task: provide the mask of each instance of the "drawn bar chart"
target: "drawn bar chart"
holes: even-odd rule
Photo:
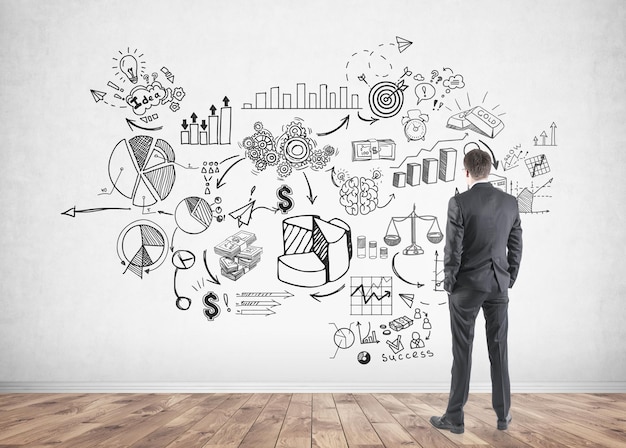
[[[188,124],[186,118],[182,123],[183,130],[180,133],[181,145],[227,145],[231,143],[231,130],[232,112],[231,107],[225,106],[220,108],[219,116],[215,114],[216,110],[215,106],[211,106],[211,114],[205,119],[203,118],[199,124],[197,121],[197,117],[195,113],[191,116],[192,122]]]
[[[268,92],[257,92],[255,95],[254,103],[243,103],[243,109],[317,109],[321,110],[332,109],[361,109],[359,105],[359,98],[357,94],[350,94],[347,87],[341,85],[338,92],[329,91],[328,84],[320,84],[319,87],[309,90],[305,83],[296,83],[295,97],[292,93],[281,92],[280,87],[271,87]]]

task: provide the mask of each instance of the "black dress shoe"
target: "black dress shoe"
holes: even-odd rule
[[[504,430],[508,429],[508,425],[512,420],[512,418],[510,414],[505,418],[507,419],[503,420],[498,419],[497,424],[497,429],[500,430]]]
[[[445,415],[441,416],[442,417],[432,416],[430,419],[431,424],[438,429],[442,429],[449,430],[453,433],[460,434],[464,433],[464,424],[454,424],[448,421]]]

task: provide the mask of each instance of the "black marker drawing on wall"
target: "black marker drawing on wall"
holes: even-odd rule
[[[385,341],[389,347],[390,347],[394,354],[397,354],[405,349],[401,341],[401,336],[403,335],[398,334],[395,340],[390,341],[390,340]]]
[[[308,191],[307,199],[308,199],[311,205],[313,205],[314,204],[317,197],[317,195],[314,196],[313,193],[311,185],[307,176],[305,172],[303,172],[303,175],[305,179],[307,185]]]
[[[60,214],[74,218],[76,214],[89,213],[93,213],[110,210],[122,210],[127,211],[131,208],[111,207],[94,208],[86,209],[78,209],[74,206]]]
[[[547,158],[545,154],[541,154],[536,156],[524,159],[525,164],[530,174],[533,178],[537,176],[549,173],[551,170]]]
[[[253,212],[257,210],[267,210],[273,212],[275,215],[279,210],[279,208],[273,207],[273,208],[262,206],[255,206],[257,200],[250,200],[249,202],[233,211],[229,213],[229,216],[237,221],[239,228],[243,225],[249,225],[252,218]]]
[[[420,333],[418,332],[413,332],[412,335],[412,339],[410,343],[410,348],[413,349],[424,348],[425,346],[424,340],[421,337]]]
[[[337,218],[325,221],[316,215],[302,215],[284,219],[282,224],[283,244],[283,255],[279,256],[277,262],[277,271],[278,279],[285,283],[296,286],[309,287],[321,286],[339,279],[349,270],[352,254],[351,231],[349,225]]]
[[[414,320],[409,318],[408,316],[401,316],[389,322],[389,328],[390,328],[395,331],[399,332],[403,330],[408,328],[414,324]]]
[[[412,308],[414,300],[414,294],[408,293],[400,293],[399,296],[408,307],[408,308]]]
[[[471,101],[467,93],[468,104],[470,108],[465,110],[461,109],[459,102],[455,100],[460,112],[454,114],[448,119],[447,128],[458,130],[468,130],[490,138],[495,138],[504,128],[504,124],[500,117],[507,113],[502,113],[498,114],[494,112],[499,106],[499,104],[488,110],[480,106],[471,106]],[[488,93],[488,92],[486,92],[483,98],[483,105]]]
[[[534,146],[556,146],[556,130],[557,126],[553,121],[550,127],[550,137],[548,142],[548,136],[545,130],[540,133],[539,137],[535,136],[533,139]]]
[[[412,282],[404,278],[399,272],[396,265],[396,258],[399,254],[400,253],[395,253],[392,259],[392,270],[396,277],[401,280],[405,283],[413,286],[417,286],[417,288],[420,288],[424,286],[424,284],[419,282],[420,281]]]
[[[306,83],[296,83],[295,96],[290,93],[281,93],[281,88],[277,86],[269,89],[269,95],[267,91],[256,93],[254,102],[244,103],[242,109],[247,110],[279,110],[284,109],[297,110],[356,109],[360,109],[358,95],[354,93],[350,93],[348,87],[344,86],[339,87],[338,93],[329,90],[328,84],[321,84],[311,91],[308,87]]]
[[[349,215],[366,215],[376,210],[378,207],[379,198],[378,193],[378,186],[374,179],[370,179],[360,176],[353,176],[344,181],[339,192],[340,198],[339,202],[344,208]]]
[[[346,285],[345,286],[345,283],[339,287],[329,292],[321,293],[323,292],[317,292],[309,294],[311,298],[315,299],[319,302],[321,298],[329,297],[334,295],[338,293],[344,289]]]
[[[521,148],[521,143],[513,147],[508,153],[505,157],[502,164],[504,171],[507,171],[515,168],[519,166],[519,162],[525,159],[528,154],[528,151],[524,152]]]
[[[396,150],[396,143],[391,139],[369,139],[365,140],[360,140],[352,141],[352,162],[361,161],[384,160],[395,160]]]
[[[364,365],[368,364],[371,360],[371,356],[369,352],[365,351],[360,351],[357,356],[357,360],[360,364]]]
[[[203,198],[192,196],[184,199],[177,205],[174,216],[177,226],[184,232],[190,234],[198,234],[203,232],[210,226],[213,219],[213,212],[209,203]]]
[[[400,52],[401,54],[403,52],[413,44],[413,42],[399,36],[396,36],[396,41],[399,53]]]
[[[433,145],[430,149],[422,148],[416,154],[405,157],[399,165],[390,167],[396,169],[401,167],[409,160],[418,158],[422,151],[432,152],[437,146],[443,143],[458,142],[462,141],[470,135],[466,132],[463,137],[455,139],[451,139],[439,140],[433,144]]]
[[[276,195],[278,199],[277,207],[281,212],[282,214],[286,214],[294,208],[295,202],[292,197],[293,191],[291,187],[283,183],[277,190]]]
[[[351,328],[353,324],[351,322],[348,328],[340,328],[334,323],[328,323],[334,326],[336,330],[333,336],[333,341],[336,347],[336,350],[333,356],[330,357],[330,359],[334,359],[338,353],[339,349],[349,349],[354,343],[356,338],[354,333]]]
[[[158,201],[167,198],[173,187],[176,177],[174,164],[175,156],[172,147],[164,140],[143,135],[120,140],[111,153],[108,170],[110,179],[117,191],[128,199],[132,199],[134,205],[140,207],[148,207],[153,205]]]
[[[171,256],[171,261],[175,268],[173,283],[174,291],[176,298],[176,307],[180,310],[188,310],[191,306],[192,302],[190,298],[180,295],[177,289],[177,276],[179,270],[189,270],[195,263],[195,256],[191,251],[185,250],[178,250]]]
[[[371,330],[371,324],[372,323],[368,322],[368,330],[365,335],[365,336],[362,335],[361,330],[361,323],[357,321],[357,327],[359,335],[359,340],[363,345],[368,344],[380,343],[376,336],[376,332]]]
[[[237,303],[236,305],[239,309],[235,310],[237,315],[245,316],[264,316],[266,317],[277,313],[274,308],[282,305],[281,303],[273,299],[268,300],[245,300]]]
[[[216,185],[217,190],[225,185],[226,185],[224,181],[225,177],[232,168],[242,161],[246,159],[244,158],[240,158],[233,162],[229,167],[224,170],[222,174],[217,180]]]
[[[260,261],[263,248],[256,246],[252,246],[252,243],[256,241],[256,234],[247,231],[241,230],[240,231],[221,242],[214,247],[215,253],[221,256],[219,261],[221,269],[222,276],[234,281],[240,278],[258,265]]]
[[[205,269],[207,272],[209,276],[209,281],[212,283],[219,285],[221,284],[217,275],[212,274],[208,266],[207,257],[207,251],[206,248],[203,252],[203,261]]]
[[[550,210],[537,210],[535,207],[535,200],[538,198],[551,198],[551,196],[544,193],[541,195],[537,195],[540,191],[551,186],[553,179],[552,178],[536,189],[531,183],[531,187],[524,187],[516,196],[520,213],[529,214],[541,214],[548,213]],[[511,193],[513,190],[512,185],[511,187]],[[518,186],[517,190],[519,190]]]
[[[402,250],[403,255],[420,255],[425,252],[417,243],[417,221],[420,220],[432,222],[426,233],[427,240],[433,244],[439,244],[443,239],[443,235],[437,217],[432,215],[419,215],[415,212],[416,208],[415,203],[412,211],[407,217],[391,217],[388,226],[384,239],[385,243],[390,246],[396,246],[402,241],[398,231],[397,224],[409,220],[411,225],[411,244]]]
[[[393,315],[393,284],[392,277],[388,276],[361,276],[357,277],[350,277],[350,315]]]
[[[463,150],[463,154],[466,155],[470,150],[478,149],[489,152],[491,157],[492,165],[496,171],[499,167],[500,161],[498,161],[492,149],[482,140],[478,140],[478,142],[469,142],[465,144]]]
[[[117,245],[117,253],[123,265],[126,266],[124,273],[130,271],[142,279],[144,273],[148,273],[161,265],[167,256],[167,248],[168,246],[166,234],[158,225],[153,222],[145,220],[139,220],[130,224],[123,229],[118,238]]]
[[[397,82],[383,81],[377,83],[371,88],[368,96],[370,109],[375,116],[381,118],[390,118],[396,116],[401,110],[404,103],[404,92],[408,86],[404,83],[404,79]]]
[[[224,105],[220,109],[219,115],[216,115],[217,108],[213,104],[209,109],[209,113],[206,117],[202,117],[200,123],[198,123],[198,115],[194,112],[190,115],[191,123],[188,123],[186,119],[182,119],[180,137],[181,145],[226,145],[231,143],[232,113],[232,109],[228,105],[229,101],[227,97],[223,98]]]
[[[444,270],[443,266],[444,262],[443,257],[440,259],[438,251],[435,251],[434,268],[433,272],[434,276],[433,283],[434,281],[434,291],[444,291],[443,287],[444,277]]]
[[[219,300],[219,296],[213,291],[210,291],[204,295],[202,300],[205,308],[204,307],[203,312],[208,321],[212,321],[220,315],[221,309],[218,304]]]
[[[331,130],[326,132],[321,133],[317,133],[317,136],[327,136],[331,134],[332,134],[340,129],[345,126],[345,127],[347,131],[348,127],[350,115],[346,115],[340,122],[338,126]]]
[[[401,122],[404,127],[404,132],[407,142],[416,141],[425,139],[427,128],[426,124],[429,120],[429,116],[423,113],[418,109],[407,110],[407,115],[402,118]]]

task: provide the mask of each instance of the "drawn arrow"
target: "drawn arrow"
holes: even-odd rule
[[[131,209],[129,208],[119,208],[115,207],[105,208],[96,208],[77,210],[75,206],[61,213],[63,215],[69,216],[74,218],[76,214],[81,213],[91,213],[109,210],[125,210],[127,211]]]
[[[382,208],[380,209],[387,207],[385,206],[389,205],[392,200],[395,199],[395,194],[396,193],[392,194],[391,193],[389,201],[386,204],[382,206],[378,206],[377,208]]]
[[[260,310],[248,309],[241,309],[243,310],[238,310],[235,312],[239,315],[263,315],[267,317],[268,316],[277,313],[271,309]]]
[[[359,341],[362,343],[363,340],[360,327],[361,327],[361,325],[359,321],[358,320],[356,325],[358,330],[359,336]]]
[[[430,339],[431,331],[430,329],[428,335],[424,338],[427,340],[429,340]]]
[[[314,196],[313,195],[311,187],[311,186],[305,172],[303,172],[307,185],[309,193],[306,197],[310,202],[313,205],[318,195]]]
[[[174,231],[171,238],[171,243],[170,250],[173,254],[174,248],[174,239],[176,232],[178,228],[177,226],[174,230]]]
[[[550,127],[551,129],[551,145],[554,146],[556,145],[555,136],[555,130],[557,127],[555,123],[553,122]]]
[[[207,262],[207,252],[206,248],[203,252],[203,259],[205,268],[210,278],[209,282],[219,285],[221,284],[218,278],[210,272]]]
[[[194,111],[191,116],[192,120],[192,123],[196,123],[197,117],[196,113]]]
[[[536,190],[535,191],[533,194],[534,195],[536,195],[538,191],[539,191],[551,183],[552,183],[553,179],[552,177],[550,180],[549,180],[543,185]]]
[[[156,211],[160,214],[163,214],[172,216],[174,214],[164,211],[160,210]]]
[[[439,140],[429,149],[421,148],[417,154],[415,155],[405,157],[401,163],[397,166],[391,167],[392,168],[399,168],[408,160],[412,158],[417,158],[422,151],[426,151],[431,152],[435,147],[441,143],[447,142],[462,141],[470,135],[466,132],[462,138],[455,139]]]
[[[533,140],[534,142],[534,146],[537,146],[538,138],[535,136]]]
[[[322,294],[318,293],[320,292],[311,294],[309,295],[314,299],[319,301],[319,298],[322,298],[331,296],[339,292],[344,289],[346,285],[344,283],[343,285],[334,291],[329,293]]]
[[[544,146],[546,145],[546,141],[547,135],[545,131],[543,131],[540,135],[541,138],[542,136],[542,145]]]
[[[481,140],[478,141],[487,148],[491,154],[492,158],[492,164],[497,171],[500,162],[496,160],[495,155],[491,149],[486,143]]]
[[[226,95],[223,99],[224,105],[226,107],[228,107],[230,101],[228,97]]]
[[[237,307],[264,307],[271,308],[277,306],[281,306],[282,304],[281,303],[274,300],[269,300],[271,301],[243,301],[236,304]]]
[[[424,286],[424,284],[418,283],[420,282],[414,283],[410,282],[403,278],[398,272],[395,265],[395,260],[398,253],[397,253],[393,256],[392,261],[392,269],[395,275],[401,280],[406,283],[410,285],[416,286],[419,288]]]
[[[340,187],[340,185],[336,183],[335,178],[335,170],[334,165],[330,170],[326,170],[331,172],[331,180],[333,184],[336,187]]]
[[[216,108],[213,104],[210,109],[211,111],[211,115],[215,115],[216,109]]]
[[[218,189],[225,185],[225,183],[223,183],[223,180],[226,175],[235,165],[244,160],[245,160],[245,157],[242,158],[236,161],[230,166],[229,166],[219,179],[217,180],[216,187]]]
[[[155,128],[151,128],[145,127],[139,125],[133,120],[126,118],[126,121],[129,126],[130,129],[134,131],[133,126],[136,128],[148,131],[162,130],[163,126],[159,126]]]
[[[327,132],[321,133],[317,133],[317,136],[326,136],[331,134],[337,131],[345,125],[346,129],[348,129],[348,125],[350,116],[348,114],[347,116],[343,118],[338,126],[332,130]]]
[[[206,120],[204,118],[201,123],[201,128],[204,130],[206,130],[207,126]]]
[[[360,112],[357,112],[358,117],[363,121],[369,122],[370,124],[371,125],[379,120],[378,118],[372,118],[368,119],[364,118],[360,115]]]
[[[272,213],[277,213],[279,210],[279,208],[273,207],[258,206],[258,207],[253,208],[251,213],[252,213],[257,210],[262,209],[268,210],[274,212]]]
[[[273,297],[286,299],[287,298],[293,297],[293,294],[285,290],[286,291],[280,292],[249,292],[237,293],[237,297],[245,297],[250,298],[254,297],[273,298]]]

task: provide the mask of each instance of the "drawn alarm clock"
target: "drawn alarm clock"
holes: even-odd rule
[[[427,130],[426,123],[429,119],[428,114],[422,114],[419,109],[407,111],[407,116],[402,118],[402,123],[404,126],[404,132],[408,141],[424,140]]]

